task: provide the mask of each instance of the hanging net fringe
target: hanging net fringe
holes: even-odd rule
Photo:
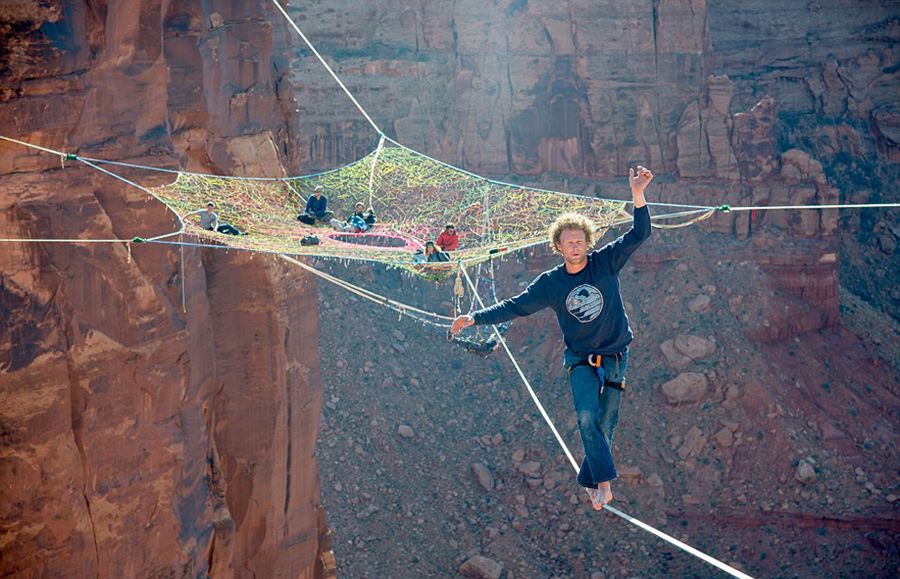
[[[430,275],[435,267],[452,268],[455,264],[413,264],[413,256],[428,240],[434,241],[448,223],[453,223],[460,235],[460,249],[452,254],[454,261],[469,264],[483,263],[494,257],[545,242],[547,227],[560,212],[573,211],[589,216],[600,231],[629,218],[622,202],[552,192],[495,182],[442,163],[410,149],[381,141],[377,149],[360,160],[327,173],[278,180],[224,179],[216,176],[179,173],[174,183],[150,189],[183,219],[186,231],[208,241],[258,251],[374,261],[404,268],[421,275]],[[318,184],[323,186],[329,208],[341,222],[347,218],[356,202],[369,202],[379,221],[368,233],[339,232],[326,224],[308,226],[295,219]],[[214,202],[220,223],[230,223],[249,235],[231,236],[201,229],[198,212],[209,202]],[[301,245],[299,240],[312,234],[319,238],[319,245]]]

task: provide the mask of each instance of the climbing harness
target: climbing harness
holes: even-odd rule
[[[604,388],[609,387],[624,392],[625,390],[625,382],[624,378],[619,382],[610,380],[603,369],[603,354],[589,354],[586,359],[580,360],[568,368],[569,375],[577,367],[581,365],[586,365],[592,367],[601,379],[598,394],[602,394]],[[620,352],[615,354],[608,354],[604,356],[607,358],[613,357],[616,361],[616,377],[621,373],[620,364],[624,353]]]

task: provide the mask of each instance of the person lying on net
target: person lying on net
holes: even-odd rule
[[[452,334],[472,325],[495,324],[521,316],[527,316],[548,307],[555,311],[565,344],[563,362],[567,371],[585,454],[576,481],[587,490],[594,508],[598,510],[613,499],[610,482],[618,476],[610,448],[618,418],[628,359],[628,346],[633,338],[620,293],[618,274],[633,253],[651,234],[650,217],[643,192],[654,176],[648,169],[638,165],[637,170],[629,169],[629,181],[634,204],[633,226],[622,236],[595,251],[591,251],[595,241],[594,223],[582,215],[571,213],[561,214],[548,230],[551,249],[563,258],[562,264],[541,274],[520,294],[487,308],[456,317],[451,326]]]
[[[358,233],[368,231],[377,221],[376,217],[372,208],[369,208],[368,211],[364,211],[365,205],[361,202],[357,202],[354,206],[354,212],[343,222],[337,219],[331,219],[330,223],[337,231],[354,232]]]
[[[247,232],[242,232],[230,224],[224,223],[219,223],[218,217],[214,210],[214,203],[208,202],[206,210],[198,210],[194,212],[200,214],[200,224],[203,229],[231,235],[247,235]]]
[[[326,209],[328,200],[324,194],[322,185],[317,185],[314,190],[314,194],[309,197],[304,212],[297,216],[298,220],[309,225],[313,225],[318,221],[325,222],[329,222],[333,216],[333,212]]]

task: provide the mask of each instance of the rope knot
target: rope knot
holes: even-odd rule
[[[461,278],[461,266],[458,266],[460,269],[458,269],[454,285],[454,295],[460,298],[464,296],[464,288],[463,283]]]

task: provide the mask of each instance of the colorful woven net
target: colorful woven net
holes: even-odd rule
[[[374,261],[401,267],[424,275],[448,264],[414,264],[414,254],[429,240],[435,240],[447,223],[455,224],[460,240],[459,250],[450,253],[451,263],[478,264],[500,255],[545,242],[548,224],[560,213],[573,210],[592,218],[599,231],[628,217],[623,203],[498,183],[463,171],[401,146],[385,146],[383,141],[375,151],[351,164],[332,171],[311,176],[269,180],[240,179],[181,173],[174,183],[151,190],[183,218],[187,233],[198,235],[205,244],[209,242],[256,251]],[[316,186],[323,185],[329,208],[341,222],[350,215],[356,201],[374,209],[378,223],[366,233],[340,232],[325,222],[311,226],[296,220]],[[213,202],[221,223],[230,223],[248,235],[234,236],[200,229],[200,216],[192,213],[205,209],[207,202]],[[317,245],[304,245],[299,242],[310,235],[319,239]]]

